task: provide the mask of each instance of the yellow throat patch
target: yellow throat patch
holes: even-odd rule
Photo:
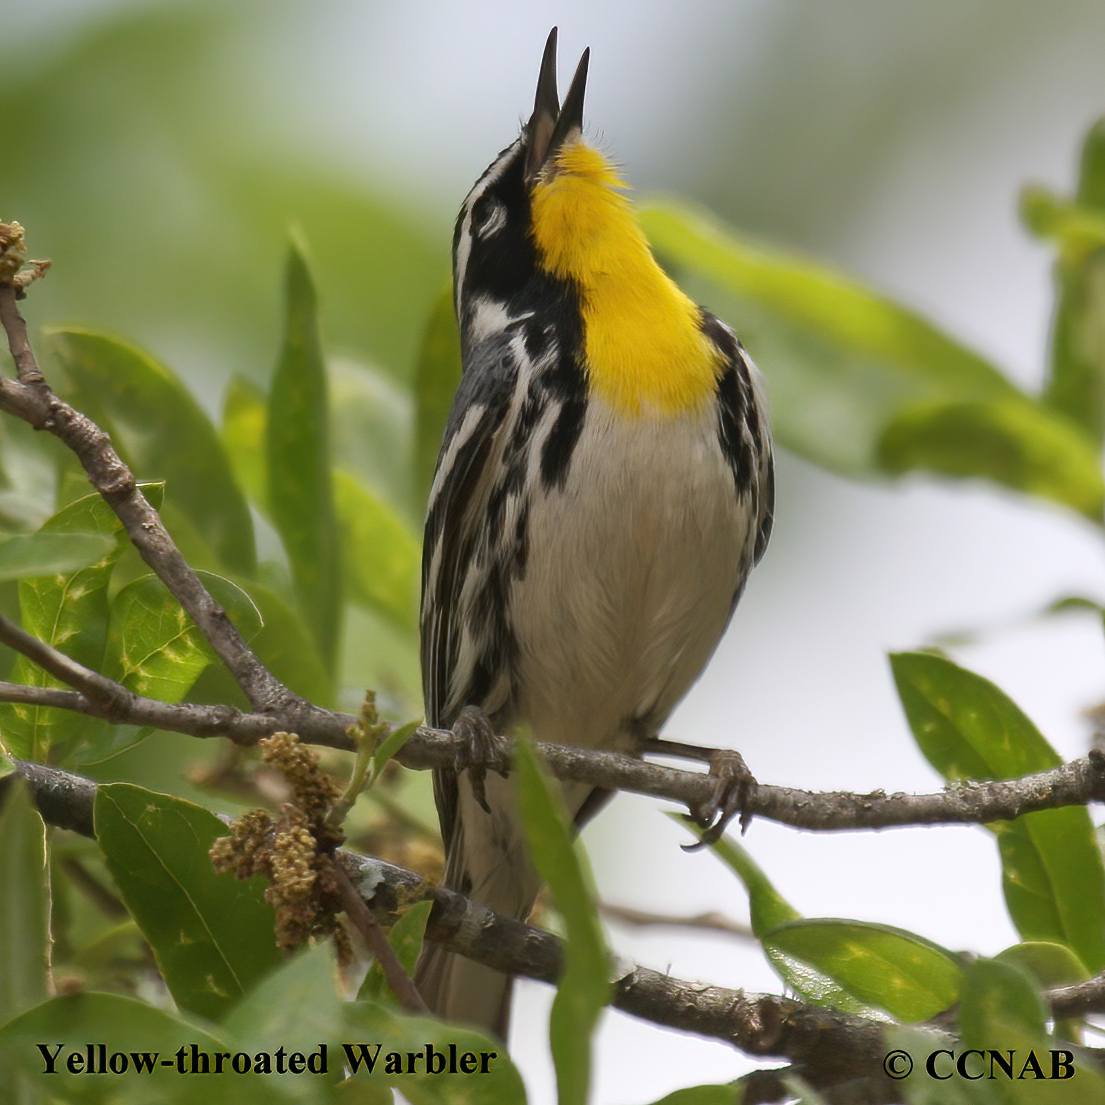
[[[568,142],[556,153],[554,167],[532,187],[532,234],[545,272],[574,282],[581,296],[586,364],[591,390],[621,414],[638,415],[652,411],[673,415],[698,409],[711,395],[723,366],[721,354],[699,329],[699,310],[656,263],[631,205],[619,189],[627,186],[601,153],[578,139]]]

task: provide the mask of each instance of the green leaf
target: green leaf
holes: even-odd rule
[[[1091,848],[1092,830],[1088,812],[1079,806],[1028,814],[1014,822],[997,822],[990,826],[997,836],[1003,871],[1003,889],[1011,917],[1023,939],[1065,942],[1095,972],[1105,963],[1104,936],[1100,926],[1102,885],[1100,851]]]
[[[477,1032],[424,1017],[398,1015],[377,1004],[359,1001],[345,1004],[346,1016],[345,1061],[354,1082],[372,1081],[396,1088],[413,1105],[525,1105],[526,1097],[522,1081],[503,1044]],[[398,1073],[396,1067],[406,1071],[411,1062],[408,1056],[418,1057],[412,1073]],[[428,1066],[438,1069],[439,1073],[427,1072]],[[428,1045],[433,1048],[434,1055],[427,1055]],[[465,1063],[472,1073],[463,1073]]]
[[[236,374],[229,382],[224,400],[220,436],[236,477],[248,497],[262,513],[267,514],[267,477],[265,465],[265,451],[267,408],[267,397],[257,385]]]
[[[395,1093],[383,1078],[362,1078],[349,1077],[334,1089],[333,1100],[336,1105],[395,1105]]]
[[[1105,116],[1098,119],[1088,131],[1082,150],[1077,198],[1079,202],[1094,210],[1105,212]]]
[[[289,559],[298,605],[328,668],[332,667],[340,634],[342,588],[340,544],[332,484],[327,399],[327,380],[318,330],[315,292],[302,251],[294,243],[288,254],[285,287],[285,333],[269,396],[266,444],[269,510]]]
[[[1083,146],[1079,184],[1074,202],[1060,199],[1041,189],[1028,189],[1022,197],[1022,217],[1033,233],[1055,240],[1059,246],[1055,272],[1058,294],[1052,325],[1049,373],[1045,394],[1046,402],[1076,423],[1100,447],[1105,436],[1105,118],[1091,127]]]
[[[73,477],[83,480],[82,494],[88,489],[84,472],[77,478],[74,469],[79,468],[75,458],[67,458],[59,468],[57,450],[49,446],[45,448],[42,436],[29,425],[15,418],[6,418],[3,433],[0,437],[0,529],[6,532],[21,533],[38,528],[54,510],[58,502],[64,502],[73,496],[59,497],[60,487]]]
[[[811,1003],[868,1015],[872,1010],[825,973],[814,966],[784,951],[770,942],[770,935],[777,927],[799,919],[800,915],[778,892],[763,871],[743,846],[727,836],[709,845],[711,849],[740,879],[749,895],[750,917],[753,933],[761,942],[766,958],[781,979],[797,994]],[[702,831],[681,815],[672,814],[700,836]]]
[[[1014,778],[1060,766],[1061,759],[1022,711],[995,684],[939,655],[921,652],[891,654],[890,661],[898,692],[917,743],[931,764],[949,780]]]
[[[433,904],[430,900],[415,903],[398,918],[388,934],[388,941],[408,975],[413,975],[417,959],[422,946],[425,929]],[[393,1006],[397,1005],[397,999],[391,990],[378,960],[373,960],[358,993],[358,1000],[369,1000]]]
[[[21,779],[14,778],[0,785],[0,884],[3,888],[3,904],[0,910],[0,1025],[47,997],[46,981],[50,954],[49,916],[49,881],[47,867],[45,827]]]
[[[1081,259],[1060,257],[1055,267],[1059,293],[1052,325],[1051,365],[1045,397],[1052,406],[1074,422],[1100,447],[1105,433],[1105,245]]]
[[[313,947],[303,947],[268,973],[237,1002],[222,1021],[225,1029],[249,1051],[274,1050],[273,1040],[288,1050],[306,1054],[322,1044],[329,1044],[337,1054],[331,1054],[329,1065],[337,1073],[341,1058],[339,1048],[345,1021],[345,1004],[338,990],[338,977],[332,943],[323,942]]]
[[[1002,1105],[1004,1099],[995,1082],[987,1080],[969,1080],[958,1075],[955,1069],[956,1060],[963,1047],[957,1048],[945,1033],[916,1027],[889,1024],[884,1027],[885,1059],[890,1070],[895,1071],[902,1102],[912,1105]],[[934,1073],[929,1074],[929,1062]]]
[[[1091,977],[1088,969],[1067,945],[1040,941],[1025,941],[1005,949],[995,957],[999,961],[1011,964],[1026,973],[1041,990],[1087,981]],[[1055,1034],[1069,1040],[1081,1040],[1081,1024],[1078,1017],[1057,1021],[1054,1028]]]
[[[158,578],[149,574],[123,587],[112,600],[108,636],[101,671],[134,693],[172,703],[180,702],[190,693],[200,675],[216,660],[215,654],[192,621]],[[95,764],[110,758],[145,739],[152,730],[131,725],[76,724],[90,720],[77,715],[73,741],[67,749],[66,760],[73,764]],[[200,578],[249,642],[260,629],[260,615],[248,595],[232,582],[208,572],[199,571]]]
[[[415,373],[416,421],[415,454],[414,458],[416,507],[421,513],[428,498],[448,416],[461,375],[461,354],[451,281],[439,294],[426,327]]]
[[[94,811],[96,835],[120,893],[153,950],[162,976],[179,1006],[216,1020],[280,959],[273,935],[273,912],[263,899],[263,879],[255,878],[245,882],[216,874],[207,855],[215,839],[226,834],[226,825],[207,810],[187,802],[125,783],[99,786]]]
[[[552,783],[538,760],[531,742],[523,738],[515,743],[515,763],[520,813],[533,861],[542,879],[548,886],[565,925],[564,967],[550,1017],[550,1041],[557,1078],[559,1105],[586,1105],[590,1083],[592,1035],[600,1014],[609,999],[609,961],[590,886],[590,874],[581,853],[573,845],[573,835],[558,788]]]
[[[114,538],[108,535],[91,533],[38,531],[34,533],[14,536],[0,542],[0,580],[17,580],[25,577],[46,576],[69,573],[89,566],[102,560],[117,548]]]
[[[178,512],[196,529],[228,569],[251,576],[256,566],[251,517],[215,428],[177,376],[138,349],[116,339],[87,330],[50,330],[50,345],[65,371],[69,387],[67,397],[111,434],[114,446],[139,478],[164,480],[170,488],[167,523],[172,531],[172,512]]]
[[[225,1099],[255,1105],[292,1100],[278,1076],[214,1074],[214,1055],[238,1050],[227,1040],[216,1037],[198,1023],[134,999],[106,993],[78,992],[47,1000],[0,1029],[0,1069],[18,1070],[36,1093],[25,1100],[41,1101],[48,1092],[50,1101],[111,1105],[142,1105],[155,1101],[160,1105],[199,1105]],[[193,1078],[177,1062],[191,1063],[192,1046],[208,1057],[210,1074]],[[121,1075],[99,1070],[99,1064],[115,1055]],[[38,1047],[41,1043],[56,1066],[50,1075],[47,1060]],[[269,1041],[265,1049],[275,1051],[278,1044]],[[70,1071],[71,1055],[77,1065]]]
[[[1052,240],[1060,246],[1064,254],[1082,260],[1087,253],[1105,245],[1105,217],[1102,212],[1084,204],[1062,198],[1044,188],[1029,186],[1024,189],[1021,196],[1021,216],[1027,228],[1038,237]]]
[[[1105,610],[1099,602],[1084,596],[1074,595],[1066,595],[1055,600],[1038,613],[1037,617],[1047,617],[1074,612],[1088,611],[1100,617],[1105,614]]]
[[[995,958],[1000,961],[1010,963],[1029,974],[1040,988],[1046,989],[1088,980],[1091,976],[1087,967],[1066,945],[1042,941],[1027,941],[1013,945],[999,953]]]
[[[112,604],[111,624],[105,661],[105,674],[136,693],[174,703],[180,702],[213,657],[210,650],[196,626],[157,577],[150,575],[131,582],[117,594]]]
[[[964,1046],[987,1053],[966,1057],[964,1063],[970,1077],[985,1078],[998,1090],[1000,1100],[1018,1105],[1058,1105],[1075,1100],[1081,1105],[1102,1105],[1105,1101],[1105,1082],[1092,1066],[1070,1052],[1068,1043],[1046,1036],[1047,1006],[1029,976],[1011,964],[993,959],[981,959],[967,966],[958,1020]],[[1068,1050],[1066,1061],[1073,1069],[1073,1085],[1058,1077],[1063,1064],[1056,1059],[1056,1051]]]
[[[681,1088],[672,1092],[657,1100],[653,1105],[740,1105],[744,1095],[743,1087],[735,1083],[707,1084]]]
[[[336,508],[341,529],[341,541],[344,552],[344,569],[350,600],[382,616],[400,628],[413,632],[417,629],[421,563],[421,543],[394,510],[347,473],[338,470],[333,473]]]
[[[957,958],[944,949],[913,934],[888,926],[848,920],[819,919],[790,921],[764,934],[764,944],[813,966],[859,1000],[888,1012],[897,1019],[908,1022],[921,1022],[952,1006],[957,1001],[962,980],[962,967]]]
[[[917,743],[931,764],[949,780],[1014,778],[1054,768],[1062,761],[1024,713],[996,685],[940,656],[924,653],[893,654],[890,661],[903,707]],[[987,826],[996,834],[1003,865],[1003,887],[1009,912],[1023,939],[1066,943],[1095,972],[1105,966],[1105,871],[1088,812],[1080,806],[1029,813],[1013,822],[997,822]]]
[[[39,533],[45,535],[95,534],[111,541],[105,554],[97,562],[73,572],[27,578],[19,583],[19,593],[22,624],[26,631],[93,671],[101,669],[108,628],[108,587],[115,564],[127,542],[119,520],[99,495],[90,495],[69,504],[46,521]],[[107,730],[106,723],[58,709],[17,704],[0,707],[5,743],[16,757],[44,763],[51,749],[80,735],[94,735],[102,739]],[[16,661],[11,678],[16,682],[35,687],[61,687],[61,683],[22,655]],[[148,489],[157,498],[160,493],[159,485]]]
[[[416,719],[395,728],[379,745],[373,752],[372,761],[372,777],[377,779],[388,761],[396,755],[422,723],[422,719]]]
[[[138,694],[172,703],[181,702],[204,668],[215,660],[215,654],[199,630],[157,576],[147,575],[123,587],[112,601],[110,629],[105,657],[105,674]],[[227,612],[247,641],[261,628],[260,614],[246,593],[226,579],[202,571],[201,578],[213,596]]]
[[[642,226],[659,254],[682,271],[721,292],[738,332],[769,378],[776,435],[784,445],[816,461],[853,474],[879,471],[877,444],[886,425],[904,408],[930,399],[991,400],[1020,395],[995,367],[917,315],[834,270],[745,239],[704,211],[665,201],[641,211]]]
[[[401,514],[406,524],[424,518],[425,502],[412,504],[413,470],[411,460],[414,436],[414,397],[409,384],[396,382],[394,376],[374,366],[343,358],[328,361],[330,396],[330,424],[334,467],[348,472]]]
[[[1105,497],[1098,446],[1077,424],[1043,406],[1020,399],[1004,399],[985,402],[936,401],[908,407],[888,424],[878,444],[879,461],[888,472],[897,473],[920,469],[961,477],[982,477],[1009,488],[1069,506],[1100,525]]]

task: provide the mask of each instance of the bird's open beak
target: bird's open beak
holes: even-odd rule
[[[534,103],[534,110],[527,127],[528,146],[525,169],[526,180],[532,180],[540,173],[568,138],[578,135],[582,131],[584,97],[589,59],[589,48],[584,51],[570,86],[562,108],[559,104],[556,79],[557,28],[553,27],[545,45]]]

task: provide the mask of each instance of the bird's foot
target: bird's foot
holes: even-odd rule
[[[691,819],[705,830],[697,844],[681,846],[688,851],[694,851],[713,843],[719,839],[734,816],[738,815],[742,833],[746,832],[752,817],[751,803],[755,796],[758,784],[741,755],[734,750],[709,748],[649,736],[641,741],[641,751],[646,754],[656,754],[709,763],[709,775],[717,780],[711,798],[690,810]]]
[[[458,748],[454,764],[457,775],[467,770],[474,797],[482,809],[487,813],[491,812],[486,798],[485,783],[487,770],[491,769],[505,778],[509,774],[510,762],[505,743],[496,733],[489,720],[482,710],[474,706],[466,706],[460,712],[452,728],[452,733],[464,742]]]
[[[733,817],[738,815],[742,834],[746,832],[752,817],[751,803],[755,796],[758,784],[741,755],[733,750],[715,749],[710,759],[709,775],[717,780],[713,794],[708,801],[691,810],[692,818],[705,829],[697,844],[681,846],[687,851],[694,851],[718,841]]]

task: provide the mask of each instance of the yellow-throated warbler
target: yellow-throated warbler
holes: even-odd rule
[[[588,51],[583,56],[561,110],[556,94],[556,28],[545,47],[533,113],[518,139],[497,157],[471,190],[458,216],[453,245],[455,304],[461,332],[463,374],[446,428],[428,505],[423,551],[422,662],[427,723],[450,728],[466,706],[478,707],[500,734],[524,723],[538,741],[633,752],[659,728],[709,660],[770,534],[773,504],[772,443],[762,377],[728,326],[688,299],[655,262],[615,169],[581,134]],[[467,772],[437,771],[435,792],[447,854],[446,883],[492,909],[524,919],[540,886],[525,851],[510,780],[490,775],[483,809]],[[416,976],[429,1007],[442,1016],[505,1032],[510,988],[506,975],[429,947]],[[580,822],[600,804],[589,786],[568,783],[562,787],[568,811]]]

